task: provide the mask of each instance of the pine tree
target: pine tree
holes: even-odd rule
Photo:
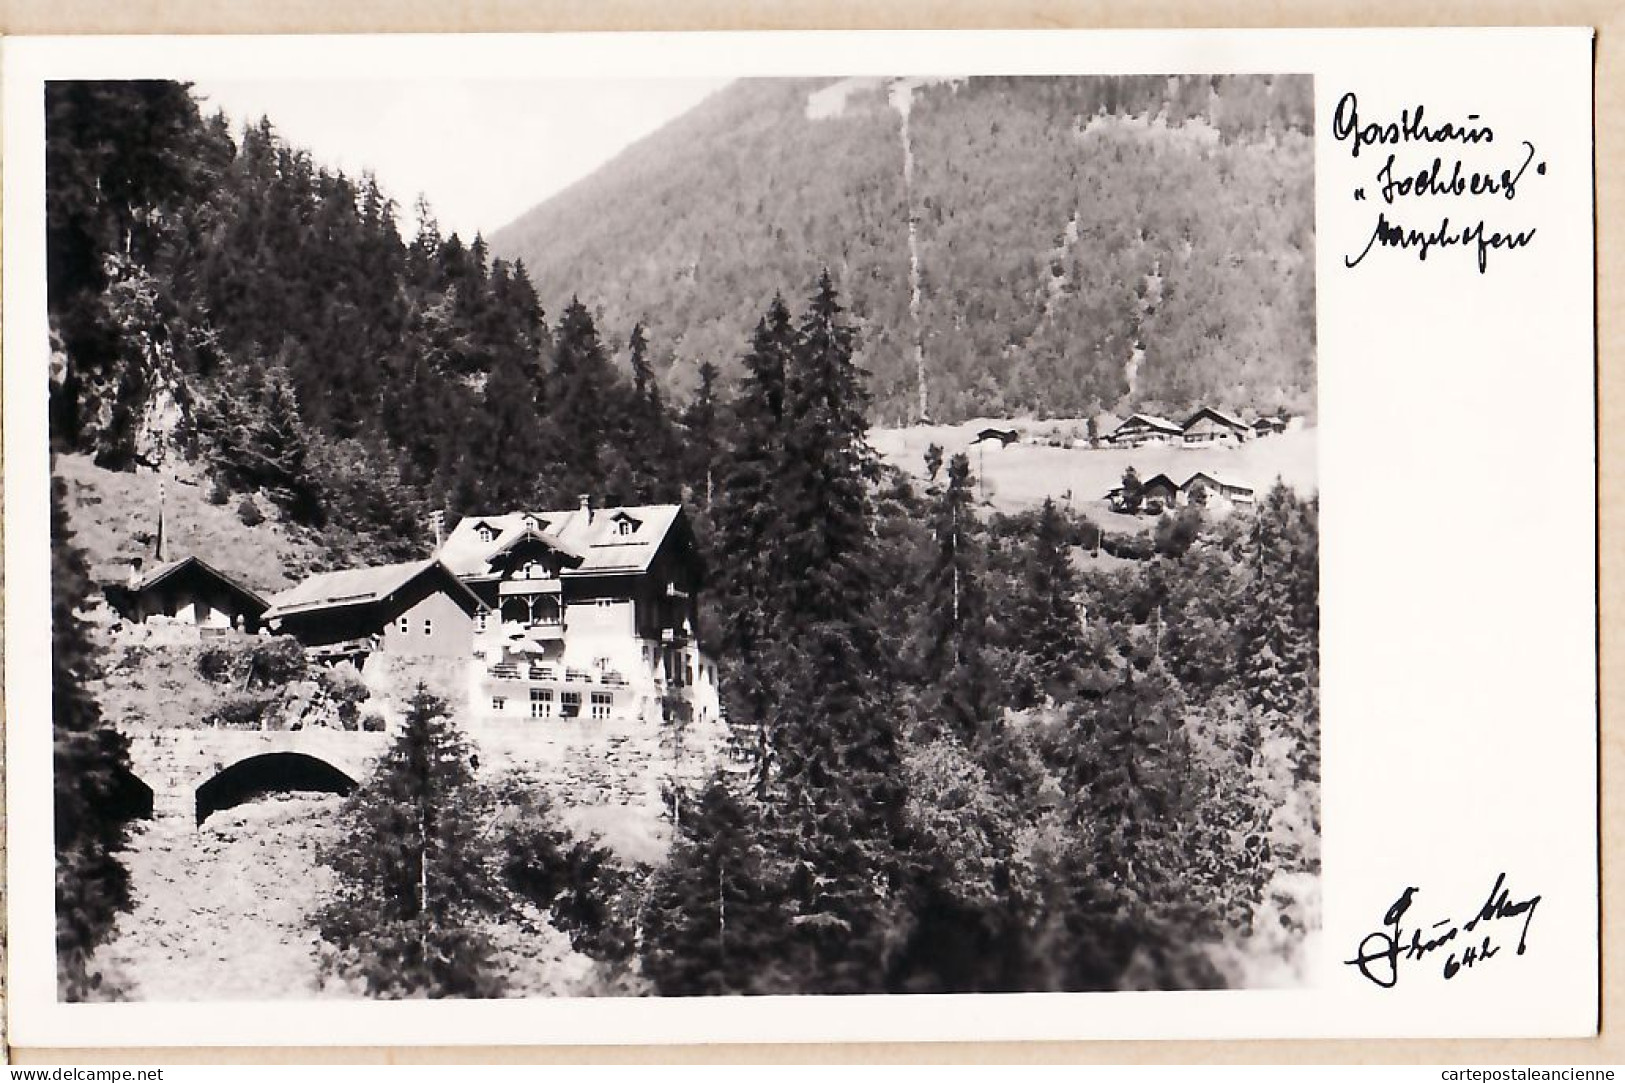
[[[79,609],[92,589],[83,557],[68,529],[62,482],[54,480],[51,497],[52,559],[52,696],[56,938],[58,988],[63,1000],[83,1000],[102,984],[90,961],[93,950],[107,937],[118,914],[130,908],[129,875],[117,856],[125,843],[131,773],[127,738],[104,724],[98,704],[85,686],[96,674]]]
[[[644,913],[641,959],[643,969],[661,995],[733,995],[750,993],[801,992],[785,969],[782,948],[791,935],[783,912],[777,864],[766,849],[758,808],[716,778],[699,797],[665,866],[656,874]]]
[[[1091,731],[1078,735],[1074,774],[1077,797],[1074,815],[1080,843],[1067,878],[1072,892],[1066,922],[1071,938],[1064,978],[1071,989],[1203,987],[1217,984],[1218,976],[1198,948],[1216,932],[1192,903],[1188,867],[1193,855],[1191,825],[1193,757],[1184,730],[1185,701],[1162,663],[1154,658],[1144,670],[1129,669],[1125,680],[1088,719]]]
[[[699,384],[692,399],[684,409],[681,418],[687,450],[684,460],[685,481],[702,507],[709,508],[713,500],[721,441],[717,387],[720,372],[713,363],[706,361],[699,366]]]
[[[1038,516],[1023,572],[1021,623],[1016,633],[1017,646],[1030,658],[1043,690],[1053,694],[1062,692],[1075,677],[1080,657],[1082,627],[1077,602],[1077,577],[1067,542],[1066,524],[1053,500],[1047,498]]]
[[[807,623],[848,618],[862,648],[873,645],[862,641],[864,602],[870,594],[866,559],[871,530],[868,486],[877,475],[877,461],[867,443],[867,395],[854,359],[855,333],[846,320],[828,271],[821,274],[814,297],[800,324],[794,366],[787,374],[783,505],[788,515],[785,555],[789,565],[805,572],[790,584],[785,606],[795,622]]]
[[[1308,679],[1313,657],[1314,630],[1300,626],[1312,612],[1318,614],[1318,589],[1309,585],[1308,575],[1315,565],[1313,558],[1306,559],[1301,552],[1314,543],[1304,532],[1304,520],[1297,498],[1278,480],[1257,509],[1251,554],[1252,586],[1243,623],[1242,684],[1254,706],[1269,715],[1285,718],[1303,715],[1310,691]]]
[[[339,970],[362,978],[370,994],[388,997],[493,996],[498,990],[489,968],[492,948],[479,923],[502,906],[493,863],[482,831],[489,800],[474,778],[469,745],[447,716],[445,703],[420,686],[410,700],[402,726],[368,781],[348,799],[341,814],[346,826],[337,843],[322,856],[335,873],[338,887],[317,918],[320,935],[337,949]]]
[[[572,297],[556,330],[548,400],[549,434],[557,460],[546,503],[569,506],[579,494],[606,491],[614,454],[623,451],[605,440],[606,428],[626,405],[591,315],[580,299]]]
[[[895,849],[904,798],[895,707],[882,693],[886,671],[872,610],[874,528],[868,485],[877,471],[867,441],[866,398],[853,356],[855,341],[826,272],[802,321],[785,384],[785,436],[778,504],[783,517],[781,638],[773,652],[778,692],[766,726],[775,764],[769,783],[774,807],[768,823],[776,852],[792,863],[788,904],[796,934],[792,947],[808,988],[828,993],[873,990],[882,979],[900,895],[902,872]]]
[[[319,524],[323,513],[323,502],[319,484],[313,474],[309,460],[309,439],[300,416],[299,403],[288,374],[283,369],[273,369],[265,375],[258,414],[247,433],[247,445],[244,449],[251,475],[293,519],[302,523]]]
[[[785,461],[784,383],[797,344],[792,318],[781,298],[776,297],[758,324],[745,363],[746,374],[728,411],[732,438],[711,506],[716,549],[729,558],[718,562],[717,577],[711,588],[721,614],[718,643],[728,662],[726,686],[730,716],[754,759],[759,786],[765,784],[770,755],[766,727],[777,684],[772,644],[784,633],[785,582],[789,576],[784,550],[785,526],[779,486]],[[708,382],[695,406],[710,402]]]
[[[974,481],[967,456],[960,452],[949,461],[946,484],[933,507],[930,526],[936,542],[936,555],[921,587],[925,621],[922,656],[928,703],[940,719],[965,738],[975,737],[992,724],[997,711],[995,679],[986,657],[987,617],[973,503]]]

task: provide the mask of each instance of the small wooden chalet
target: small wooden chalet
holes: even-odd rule
[[[193,555],[161,564],[144,574],[140,572],[138,557],[127,586],[107,588],[109,604],[127,620],[140,624],[159,616],[194,625],[203,633],[236,630],[253,633],[258,631],[268,603],[264,597],[238,580]]]
[[[1164,508],[1171,508],[1177,504],[1181,489],[1168,475],[1160,473],[1141,483],[1142,508],[1155,501],[1160,502]]]
[[[471,658],[475,618],[485,610],[479,598],[438,559],[317,574],[274,597],[263,619],[272,632],[294,635],[305,647],[357,654],[378,649],[386,653]]]
[[[1288,419],[1282,416],[1274,416],[1272,417],[1261,417],[1254,421],[1251,427],[1255,436],[1259,436],[1283,433],[1288,425]]]
[[[1136,413],[1124,421],[1106,437],[1113,446],[1124,447],[1138,447],[1153,444],[1166,444],[1178,442],[1182,436],[1182,427],[1169,420],[1153,415]]]
[[[970,441],[973,445],[988,442],[997,442],[1002,446],[1008,446],[1019,441],[1020,437],[1018,431],[1014,429],[1000,429],[991,427],[980,430],[974,440]]]
[[[1239,419],[1223,412],[1209,407],[1203,407],[1188,419],[1183,426],[1182,441],[1187,446],[1233,445],[1242,443],[1252,435],[1252,429]]]
[[[1197,491],[1206,491],[1208,499],[1219,498],[1235,503],[1249,504],[1254,502],[1255,494],[1252,488],[1238,481],[1204,471],[1193,474],[1181,489],[1187,502],[1196,498]]]

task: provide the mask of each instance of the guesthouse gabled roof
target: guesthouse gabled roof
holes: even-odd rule
[[[670,533],[682,518],[682,508],[677,503],[543,512],[516,512],[463,518],[448,536],[437,555],[455,575],[467,578],[491,574],[491,560],[529,532],[566,555],[579,558],[579,562],[562,570],[562,577],[645,572]],[[490,541],[482,540],[477,530],[483,524],[498,532]],[[526,518],[546,527],[539,531],[527,531]],[[621,533],[621,522],[630,524],[626,533]]]
[[[264,614],[264,620],[273,621],[292,615],[322,610],[374,604],[385,600],[424,575],[433,573],[437,568],[444,572],[448,591],[459,595],[475,609],[483,604],[441,561],[431,558],[419,561],[315,574],[271,599],[271,606]]]

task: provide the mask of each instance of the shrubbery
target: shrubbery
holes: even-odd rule
[[[222,697],[204,719],[209,725],[237,729],[263,729],[279,697],[275,694],[260,691],[231,692]]]

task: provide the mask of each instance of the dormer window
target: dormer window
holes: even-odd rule
[[[487,523],[480,523],[475,530],[476,534],[482,543],[489,543],[494,541],[497,536],[497,531]]]
[[[616,523],[616,532],[618,536],[629,536],[635,533],[636,526],[632,520],[623,518]]]
[[[539,530],[539,522],[535,516],[528,514],[524,516],[522,521],[524,529],[528,531],[535,531]]]

